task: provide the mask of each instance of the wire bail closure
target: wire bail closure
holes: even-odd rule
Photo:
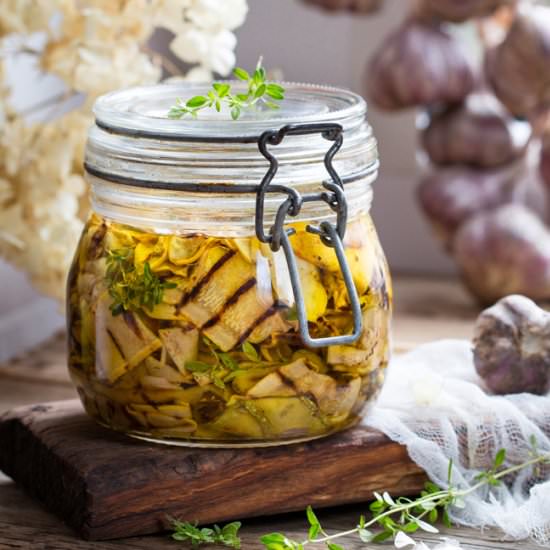
[[[270,163],[269,168],[257,190],[255,228],[257,238],[264,243],[268,243],[275,253],[282,247],[286,259],[296,306],[301,339],[306,346],[315,348],[333,345],[352,344],[358,340],[362,332],[362,313],[358,295],[344,250],[343,241],[346,231],[348,211],[343,182],[333,165],[333,159],[343,144],[343,127],[335,123],[315,123],[313,124],[287,125],[277,130],[266,131],[260,137],[258,143],[260,152]],[[349,334],[315,339],[310,336],[303,291],[299,275],[296,258],[289,239],[296,231],[292,228],[285,228],[286,216],[297,217],[304,203],[317,201],[325,202],[336,214],[336,225],[324,220],[319,226],[308,224],[305,230],[318,236],[325,246],[334,248],[350,301],[353,317],[353,332]],[[323,181],[322,185],[325,191],[304,195],[290,187],[282,185],[270,185],[280,166],[277,159],[267,147],[279,145],[286,136],[308,135],[319,134],[325,139],[333,143],[325,155],[324,164],[331,179]],[[267,235],[264,228],[265,197],[267,193],[282,193],[288,195],[277,211],[274,223]]]

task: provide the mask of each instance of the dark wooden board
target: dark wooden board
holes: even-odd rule
[[[289,446],[247,449],[205,449],[174,447],[146,443],[113,433],[97,425],[85,416],[78,401],[71,400],[24,407],[9,412],[0,417],[0,469],[87,539],[100,540],[146,534],[165,530],[169,516],[206,523],[303,510],[309,503],[317,508],[370,500],[373,491],[387,490],[395,495],[417,494],[425,481],[425,475],[409,458],[405,449],[374,430],[358,427],[328,438]]]

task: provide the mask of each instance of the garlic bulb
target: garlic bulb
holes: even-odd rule
[[[452,104],[461,102],[474,88],[474,77],[469,63],[456,41],[437,26],[414,19],[410,19],[390,35],[382,44],[374,55],[369,65],[367,85],[367,93],[373,103],[382,109],[394,110],[416,106],[443,103]]]
[[[523,294],[535,300],[550,299],[550,232],[544,224],[531,210],[520,204],[509,204],[491,211],[479,213],[463,224],[456,234],[453,243],[453,253],[466,284],[482,303],[491,303],[509,294]]]
[[[463,164],[483,168],[493,168],[512,162],[524,154],[532,132],[530,124],[510,117],[494,97],[487,94],[473,94],[464,105],[433,116],[429,124],[421,134],[422,145],[433,163],[441,165],[454,164]]]
[[[516,0],[423,0],[420,7],[423,13],[437,17],[443,20],[452,22],[459,23],[475,18],[485,16],[490,14],[500,7],[513,5]]]
[[[520,295],[512,295],[504,298],[493,306],[481,313],[476,323],[474,337],[474,363],[477,371],[490,391],[499,394],[506,394],[526,392],[544,395],[550,391],[550,314],[539,307],[532,300]]]
[[[520,8],[507,36],[499,46],[488,52],[486,63],[487,77],[497,96],[509,110],[516,116],[527,117],[550,107],[550,7],[538,5],[529,5]]]
[[[465,167],[454,167],[445,169],[436,170],[422,180],[417,190],[417,197],[423,210],[436,233],[447,249],[451,248],[455,233],[464,222],[476,214],[513,201],[514,199],[516,175],[514,170],[484,171],[479,171]]]
[[[319,6],[330,11],[348,11],[358,13],[370,14],[379,11],[383,4],[383,0],[303,0],[305,3]]]

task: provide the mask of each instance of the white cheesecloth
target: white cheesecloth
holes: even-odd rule
[[[507,456],[504,467],[521,463],[532,457],[533,436],[540,452],[550,452],[550,397],[522,394],[503,396],[488,395],[483,389],[483,385],[474,368],[471,342],[463,340],[442,340],[423,345],[409,353],[393,358],[388,371],[387,379],[376,406],[364,421],[365,424],[380,430],[393,440],[406,446],[411,459],[423,469],[434,483],[443,488],[447,487],[449,459],[454,465],[452,482],[455,487],[467,487],[475,483],[474,478],[481,471],[491,467],[496,453],[501,448],[506,448]],[[529,538],[541,545],[550,547],[550,466],[545,465],[538,468],[525,470],[507,480],[505,484],[480,491],[467,497],[465,508],[452,508],[450,515],[454,523],[473,527],[496,526],[503,530],[503,539],[521,540]]]

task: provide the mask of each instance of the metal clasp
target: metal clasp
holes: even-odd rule
[[[347,205],[342,181],[332,163],[334,157],[341,147],[343,140],[343,129],[341,125],[333,123],[318,123],[320,124],[287,125],[278,130],[265,131],[260,137],[258,144],[260,152],[269,161],[270,166],[257,191],[255,228],[257,237],[261,242],[268,243],[273,251],[277,251],[282,247],[286,258],[299,321],[300,335],[304,344],[313,348],[334,345],[350,344],[356,342],[362,333],[362,312],[357,292],[345,253],[343,243],[347,222]],[[324,201],[336,214],[336,225],[324,220],[319,226],[307,225],[306,231],[319,236],[324,245],[334,248],[350,301],[353,317],[353,334],[314,339],[310,336],[304,298],[295,255],[289,237],[296,232],[291,228],[285,228],[286,216],[297,217],[305,202]],[[279,145],[287,135],[311,135],[320,133],[328,141],[334,142],[325,155],[324,163],[330,179],[322,182],[325,191],[303,196],[293,188],[282,185],[270,185],[278,170],[278,161],[267,147]],[[264,228],[265,197],[267,193],[282,193],[288,196],[280,206],[275,217],[275,222],[267,235]]]

